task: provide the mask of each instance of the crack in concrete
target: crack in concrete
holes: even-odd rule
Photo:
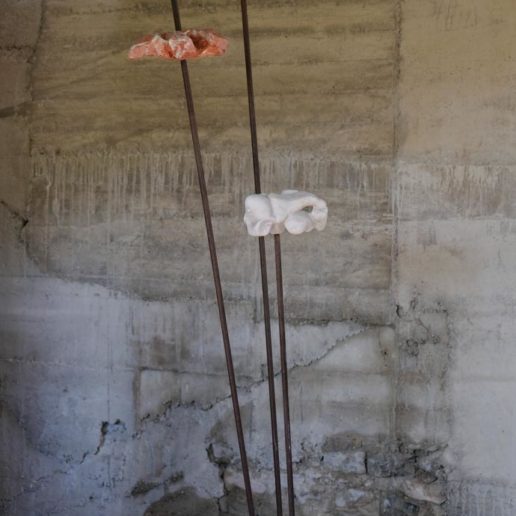
[[[35,492],[42,488],[44,483],[52,479],[58,475],[67,475],[69,471],[73,466],[72,466],[66,470],[56,470],[49,474],[30,481],[29,487],[24,488],[12,497],[8,498],[2,498],[0,501],[1,503],[0,508],[5,504],[9,505],[13,503],[22,496],[28,493]]]
[[[174,400],[170,400],[164,403],[165,409],[152,416],[149,414],[141,418],[139,423],[149,420],[157,422],[167,414],[171,410],[175,408],[192,408],[204,412],[208,412],[212,410],[218,405],[231,399],[231,395],[229,394],[223,397],[215,399],[212,403],[205,405],[200,405],[194,401],[188,403],[184,403]],[[357,329],[342,339],[337,339],[334,344],[327,348],[319,355],[304,363],[294,363],[288,369],[289,373],[302,368],[308,368],[324,359],[337,348],[347,342],[347,340],[368,330],[374,327],[369,325]],[[256,380],[246,385],[238,385],[239,390],[244,391],[247,396],[251,394],[253,390],[266,384],[268,376]],[[281,370],[274,373],[274,378],[279,378],[281,374]]]
[[[29,222],[29,219],[25,217],[17,210],[4,200],[0,198],[0,206],[2,206],[8,211],[10,215],[13,219],[17,220],[20,226],[18,231],[17,238],[20,244],[24,244],[25,242],[23,236],[23,232],[25,228]]]

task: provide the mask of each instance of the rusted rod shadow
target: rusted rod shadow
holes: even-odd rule
[[[275,392],[274,374],[270,314],[270,307],[268,287],[266,254],[264,237],[258,238],[261,277],[264,323],[268,383],[271,429],[273,458],[275,482],[276,507],[278,516],[282,516],[281,478],[278,441],[277,416]],[[261,193],[260,171],[255,110],[250,41],[247,6],[247,0],[241,0],[241,9],[247,84],[248,102],[251,139],[255,193]]]
[[[190,126],[199,184],[208,242],[215,289],[224,348],[232,402],[242,466],[248,510],[250,516],[255,516],[249,471],[244,438],[234,369],[222,290],[211,216],[199,139],[187,62],[182,59],[181,67]],[[171,0],[175,29],[179,31],[181,27],[179,8],[176,0]]]
[[[294,516],[295,512],[294,501],[294,494],[293,473],[291,443],[290,411],[289,404],[288,375],[285,324],[284,303],[282,269],[280,234],[274,234],[274,240],[276,275],[278,320],[279,330],[280,352],[281,372],[283,399],[284,431],[287,475],[288,502],[289,512],[289,516]]]

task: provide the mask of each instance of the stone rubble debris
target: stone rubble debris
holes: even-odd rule
[[[445,487],[443,483],[437,481],[432,483],[427,483],[419,481],[416,479],[404,479],[400,481],[400,490],[408,497],[420,501],[424,501],[439,505],[443,504],[446,500]]]
[[[190,29],[183,31],[170,32],[147,35],[130,48],[128,56],[131,59],[139,59],[145,57],[159,57],[172,60],[183,60],[213,56],[221,56],[226,52],[228,45],[228,40],[216,32],[210,29]]]

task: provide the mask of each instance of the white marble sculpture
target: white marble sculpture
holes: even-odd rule
[[[249,195],[246,199],[244,221],[251,236],[264,236],[268,234],[281,234],[285,229],[292,234],[301,234],[316,229],[320,231],[326,227],[328,209],[325,201],[310,193],[294,190],[285,190],[278,194],[259,194]]]

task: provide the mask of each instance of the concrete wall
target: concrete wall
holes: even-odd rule
[[[283,238],[296,493],[300,515],[512,515],[515,488],[513,387],[514,267],[513,191],[516,156],[513,144],[516,115],[514,10],[510,0],[360,0],[297,2],[251,2],[250,13],[264,190],[303,188],[327,198],[331,215],[325,233]],[[168,3],[111,1],[7,0],[0,24],[0,258],[0,449],[0,508],[7,515],[245,514],[245,505],[223,354],[179,70],[175,63],[126,61],[127,46],[143,33],[171,27]],[[191,72],[203,148],[256,500],[261,514],[274,514],[265,356],[256,242],[247,236],[241,222],[243,197],[252,191],[246,92],[238,1],[182,1],[184,26],[214,26],[232,39],[227,57],[191,63]]]
[[[513,438],[516,421],[512,398],[515,378],[514,329],[514,288],[516,284],[514,216],[516,149],[513,144],[516,118],[515,8],[511,2],[482,0],[443,2],[406,0],[402,9],[401,75],[399,90],[399,144],[396,180],[396,291],[402,323],[400,346],[406,346],[407,358],[402,361],[399,388],[403,415],[398,419],[399,431],[410,439],[436,439],[449,444],[446,451],[450,514],[514,515],[515,442]]]

